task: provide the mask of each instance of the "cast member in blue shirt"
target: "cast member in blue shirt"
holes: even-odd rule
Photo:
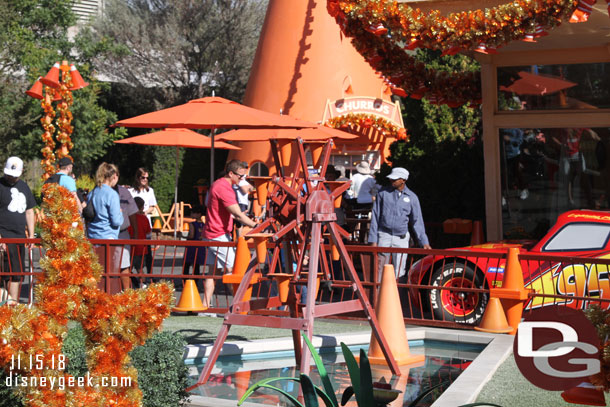
[[[409,227],[415,233],[414,240],[425,249],[431,249],[425,230],[421,207],[417,195],[406,186],[409,173],[405,168],[397,167],[387,176],[392,182],[391,186],[382,188],[378,193],[373,207],[368,240],[374,246],[385,247],[408,248],[410,237]],[[393,262],[396,278],[403,276],[406,272],[405,267],[407,255],[403,253],[392,253]],[[382,271],[384,265],[389,263],[390,253],[379,253],[379,270]],[[381,271],[378,279],[381,279]]]

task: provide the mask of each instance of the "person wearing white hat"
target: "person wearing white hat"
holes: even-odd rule
[[[26,238],[26,226],[29,238],[33,238],[35,219],[33,208],[36,204],[34,197],[29,187],[24,181],[19,179],[23,171],[23,161],[17,157],[9,157],[4,168],[4,175],[0,180],[0,238]],[[4,254],[3,270],[7,272],[18,273],[25,271],[25,244],[6,244],[2,243],[0,249]],[[8,280],[8,304],[15,304],[19,302],[19,292],[21,275],[3,276],[2,280],[5,284]]]
[[[372,178],[370,166],[367,161],[360,161],[356,167],[356,173],[352,175],[351,180],[351,186],[347,193],[349,198],[355,200],[358,198],[361,186],[366,179]]]
[[[391,186],[382,188],[378,193],[373,205],[368,241],[373,246],[405,248],[409,247],[410,234],[409,227],[414,231],[414,240],[425,249],[431,249],[425,229],[420,203],[417,195],[405,185],[410,173],[405,168],[395,167],[387,177],[392,181]],[[405,267],[407,255],[402,253],[394,253],[392,261],[397,279],[406,273]],[[389,263],[390,253],[379,253],[379,269],[383,270],[383,265]],[[378,278],[381,279],[381,272]]]

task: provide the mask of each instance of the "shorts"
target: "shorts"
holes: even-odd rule
[[[131,249],[130,245],[126,245],[118,248],[122,249],[121,250],[121,261],[120,266],[121,270],[124,269],[129,268],[131,263],[130,254]]]
[[[227,247],[209,246],[208,248],[206,265],[216,265],[216,268],[226,268],[232,270],[234,262],[235,254],[235,247]],[[230,235],[222,235],[212,239],[204,239],[204,241],[213,242],[232,242]]]

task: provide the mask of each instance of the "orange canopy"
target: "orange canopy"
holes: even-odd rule
[[[241,128],[282,127],[291,128],[316,127],[315,123],[299,120],[286,115],[275,114],[245,106],[233,101],[218,97],[205,97],[192,100],[184,104],[141,115],[131,118],[118,121],[114,126],[131,127],[172,128],[205,129],[228,128]]]
[[[240,129],[228,131],[217,136],[217,139],[227,141],[262,141],[274,139],[295,139],[299,137],[305,141],[309,141],[326,140],[331,138],[340,139],[353,139],[358,138],[358,136],[339,130],[325,126],[319,126],[314,128],[292,129]]]
[[[115,143],[124,144],[134,144],[145,145],[166,146],[193,148],[201,148],[208,149],[212,147],[211,139],[192,130],[176,128],[174,129],[168,129],[115,141]],[[215,142],[214,147],[222,149],[238,150],[241,148],[222,142]]]

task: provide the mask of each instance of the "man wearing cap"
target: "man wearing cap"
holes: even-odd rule
[[[82,205],[80,200],[77,194],[77,190],[75,181],[72,176],[73,166],[73,160],[69,157],[62,157],[58,162],[59,170],[57,173],[59,176],[58,184],[63,187],[67,189],[72,193],[77,203],[79,213],[82,213]]]
[[[405,185],[410,173],[405,169],[397,166],[387,177],[392,181],[391,186],[382,188],[378,193],[374,202],[368,240],[374,246],[387,247],[408,248],[410,236],[409,227],[415,234],[414,238],[419,245],[426,249],[431,249],[425,230],[423,218],[418,196]],[[402,253],[393,253],[393,261],[396,278],[403,276],[406,272],[405,267],[407,255]],[[379,253],[380,269],[389,262],[390,253]]]
[[[27,184],[19,178],[23,171],[23,161],[17,157],[9,157],[4,168],[4,175],[0,180],[0,238],[26,238],[26,226],[29,238],[34,238],[35,215],[33,209],[36,204],[33,194]],[[4,252],[3,272],[19,273],[25,271],[25,246],[21,244],[0,244],[0,249]],[[8,304],[18,303],[21,276],[14,275],[3,277],[3,281],[10,281],[8,287]]]

